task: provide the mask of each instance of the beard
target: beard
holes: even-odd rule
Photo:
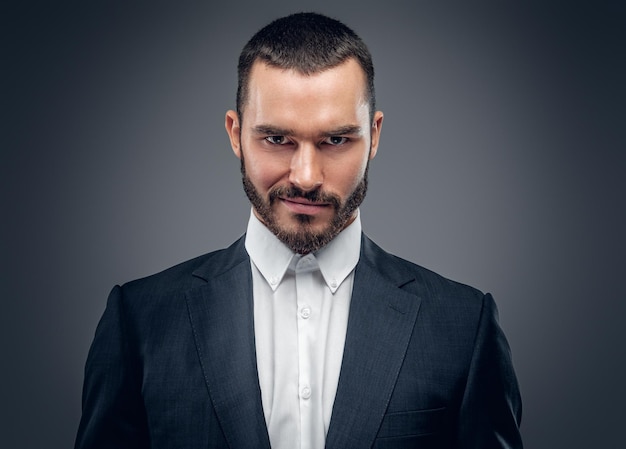
[[[314,252],[325,246],[343,230],[352,218],[356,210],[364,200],[367,192],[369,160],[367,163],[363,178],[343,203],[340,197],[334,194],[322,192],[320,188],[310,191],[304,191],[294,186],[278,186],[269,190],[267,200],[263,198],[246,173],[243,151],[241,157],[241,171],[244,190],[253,207],[266,227],[283,243],[296,253],[304,255]],[[311,222],[313,217],[303,214],[293,215],[298,223],[297,230],[292,230],[280,225],[277,219],[273,206],[279,197],[288,198],[302,198],[312,202],[328,204],[334,209],[333,217],[322,230],[314,230]]]

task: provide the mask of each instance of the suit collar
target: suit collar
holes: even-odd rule
[[[367,264],[390,283],[398,287],[402,287],[416,280],[414,271],[407,269],[406,263],[399,263],[399,259],[383,250],[364,234],[361,234],[361,255],[359,260],[359,264]],[[192,273],[193,276],[208,281],[213,278],[227,272],[245,261],[249,261],[249,257],[245,247],[245,234],[227,248],[210,254],[209,258]]]
[[[241,263],[249,260],[244,244],[245,240],[245,234],[227,248],[213,252],[208,257],[199,267],[192,272],[192,275],[207,282],[226,273],[235,267],[239,267]]]
[[[396,287],[401,288],[416,281],[416,271],[409,268],[409,264],[405,261],[393,255],[388,253],[371,240],[366,235],[362,234],[361,252],[361,260],[375,270],[379,275],[388,280],[388,282]]]

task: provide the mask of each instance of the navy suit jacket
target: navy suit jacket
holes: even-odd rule
[[[75,448],[203,448],[258,449],[270,447],[262,407],[255,351],[250,261],[241,238],[227,249],[207,254],[158,274],[113,288],[86,361],[82,416]],[[326,443],[327,449],[402,448],[454,448],[463,449],[522,448],[520,435],[521,403],[507,342],[497,322],[497,311],[492,298],[470,287],[446,279],[430,271],[386,253],[364,235],[360,260],[356,269],[341,372]]]

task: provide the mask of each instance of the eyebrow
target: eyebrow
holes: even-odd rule
[[[289,136],[297,134],[293,129],[281,128],[270,125],[257,125],[251,129],[255,134],[279,136]],[[363,133],[362,127],[355,125],[346,125],[331,130],[325,131],[320,135],[327,137],[345,135],[362,135]]]
[[[323,133],[323,135],[327,137],[345,135],[363,135],[362,127],[355,125],[346,125]]]
[[[259,125],[252,128],[252,130],[255,134],[279,136],[286,136],[295,134],[294,130],[290,129],[283,128],[279,128],[271,125]]]

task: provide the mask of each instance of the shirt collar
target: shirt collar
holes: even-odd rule
[[[359,259],[361,240],[361,229],[360,213],[357,209],[357,215],[354,221],[325,246],[316,252],[305,256],[294,253],[273,234],[268,228],[263,225],[252,211],[250,215],[245,241],[245,247],[252,261],[274,292],[279,285],[288,269],[296,267],[299,260],[305,258],[313,261],[318,266],[328,288],[334,293],[355,267]]]

